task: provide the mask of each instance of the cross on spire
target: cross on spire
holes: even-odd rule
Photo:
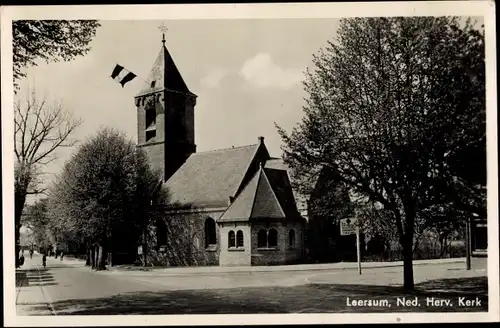
[[[165,34],[168,30],[168,28],[162,23],[158,28],[163,32],[162,37],[162,42],[164,46],[166,41],[165,38]]]

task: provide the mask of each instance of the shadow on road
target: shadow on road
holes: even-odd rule
[[[305,312],[309,313],[378,312],[475,312],[488,310],[487,277],[476,277],[475,278],[445,279],[431,281],[417,285],[416,291],[407,294],[401,287],[358,285],[310,285],[290,287],[258,287],[225,289],[126,293],[107,298],[91,299],[77,299],[60,301],[52,304],[60,315],[110,315],[133,314],[209,314],[296,313]],[[392,307],[355,307],[347,305],[347,298],[362,300],[388,300]],[[452,307],[437,306],[433,307],[426,306],[426,297],[449,299],[454,303]],[[481,306],[471,307],[458,307],[458,297],[474,298],[480,296]],[[396,297],[418,298],[422,305],[405,307],[397,306]],[[43,303],[31,305],[43,307]]]
[[[28,269],[22,270],[16,270],[16,287],[44,286],[52,286],[57,285],[53,276],[49,269]]]

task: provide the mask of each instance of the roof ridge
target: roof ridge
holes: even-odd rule
[[[192,156],[195,155],[201,154],[210,153],[221,151],[235,150],[239,149],[248,148],[254,147],[259,145],[257,144],[250,144],[252,145],[248,145],[233,147],[223,148],[219,149],[209,150],[206,151],[193,153]]]
[[[237,186],[235,191],[233,191],[233,195],[231,195],[235,197],[238,193],[238,190],[240,190],[240,188],[254,160],[259,152],[260,148],[260,147],[265,146],[263,143],[258,143],[253,145],[253,146],[257,146],[251,158],[246,167],[245,172],[242,177],[238,185]]]

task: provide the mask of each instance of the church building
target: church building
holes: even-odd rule
[[[167,217],[155,227],[155,245],[150,247],[151,262],[166,265],[205,265],[238,266],[285,264],[301,262],[304,256],[305,219],[299,211],[287,170],[281,159],[270,156],[263,137],[255,137],[256,142],[250,145],[202,152],[196,152],[194,116],[197,96],[189,90],[163,41],[163,45],[148,77],[148,82],[136,96],[138,147],[145,151],[153,168],[161,171],[164,189],[168,196]]]

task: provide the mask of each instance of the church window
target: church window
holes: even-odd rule
[[[150,109],[146,110],[146,128],[150,128],[154,126],[155,126],[156,120],[156,112],[155,108]]]
[[[258,247],[267,247],[267,231],[262,229],[258,231]]]
[[[268,246],[271,247],[276,247],[278,243],[277,241],[278,239],[278,235],[276,230],[275,229],[271,229],[269,230],[268,239]]]
[[[234,231],[230,230],[232,231],[229,231],[228,236],[228,247],[234,247],[236,246],[235,235]]]
[[[216,225],[215,221],[211,218],[207,218],[205,222],[205,247],[208,247],[212,245],[216,245],[217,244],[216,233]]]
[[[295,232],[292,228],[289,232],[289,245],[290,247],[294,247],[295,245]]]
[[[243,233],[240,229],[239,231],[238,229],[236,237],[237,243],[237,247],[243,247],[244,245]]]

